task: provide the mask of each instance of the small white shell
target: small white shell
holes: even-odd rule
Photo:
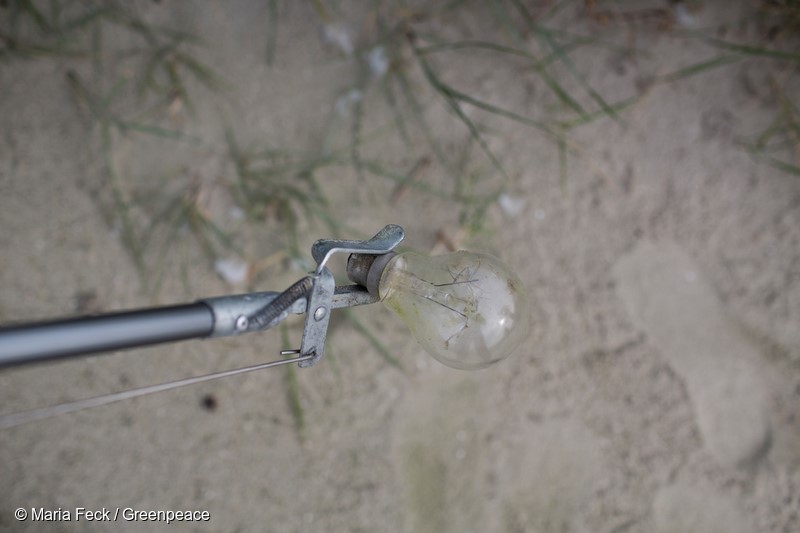
[[[244,284],[247,280],[249,269],[249,265],[247,262],[237,258],[231,258],[227,259],[222,259],[215,261],[214,266],[216,272],[223,280],[230,284],[235,285]]]

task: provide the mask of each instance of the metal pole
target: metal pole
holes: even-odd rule
[[[109,351],[209,336],[214,328],[214,316],[209,306],[201,302],[188,304],[68,319],[33,324],[5,327],[0,327],[0,367],[69,357],[104,351]]]

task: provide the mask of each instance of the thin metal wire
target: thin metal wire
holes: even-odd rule
[[[231,376],[291,363],[298,363],[313,358],[313,354],[311,355],[298,357],[254,365],[246,367],[177,380],[170,382],[113,393],[42,408],[4,415],[0,415],[0,429],[6,429],[30,422],[48,418],[89,408],[100,406],[145,395]]]

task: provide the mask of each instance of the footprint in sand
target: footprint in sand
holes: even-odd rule
[[[737,503],[706,483],[677,482],[661,489],[656,495],[653,505],[653,516],[655,524],[655,533],[748,533],[754,530],[748,518]]]
[[[406,522],[404,531],[426,533],[505,531],[512,532],[555,532],[580,530],[581,511],[591,494],[595,483],[603,478],[598,443],[593,434],[579,423],[571,420],[549,421],[520,429],[509,446],[495,447],[484,422],[490,420],[480,375],[448,372],[426,378],[400,408],[395,433],[395,464],[403,486]]]
[[[705,281],[696,264],[677,245],[644,243],[620,260],[614,270],[619,294],[632,318],[644,329],[649,340],[660,352],[685,383],[694,408],[698,426],[706,447],[721,465],[730,466],[752,463],[768,450],[771,438],[768,410],[768,385],[763,372],[763,359],[735,321],[728,317],[711,286]]]
[[[395,462],[399,478],[403,484],[406,512],[406,531],[419,533],[476,532],[486,531],[485,491],[486,459],[488,454],[485,431],[480,427],[483,411],[479,388],[480,382],[475,376],[447,370],[435,375],[427,376],[415,392],[404,400],[395,430]]]
[[[532,425],[524,433],[524,438],[517,443],[506,464],[500,466],[499,478],[503,481],[500,514],[501,523],[490,530],[518,533],[528,532],[557,533],[591,531],[597,528],[589,527],[584,518],[585,511],[598,485],[607,475],[600,451],[601,447],[599,439],[587,428],[579,422],[569,419],[558,419]]]

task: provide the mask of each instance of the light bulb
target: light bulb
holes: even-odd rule
[[[440,362],[450,367],[466,370],[484,368],[509,356],[527,337],[529,322],[528,300],[521,282],[501,261],[489,255],[461,251],[451,254],[431,257],[413,252],[382,256],[370,264],[371,290],[377,285],[377,294],[383,303],[402,319],[425,350]],[[377,269],[383,269],[377,273],[372,272]]]

